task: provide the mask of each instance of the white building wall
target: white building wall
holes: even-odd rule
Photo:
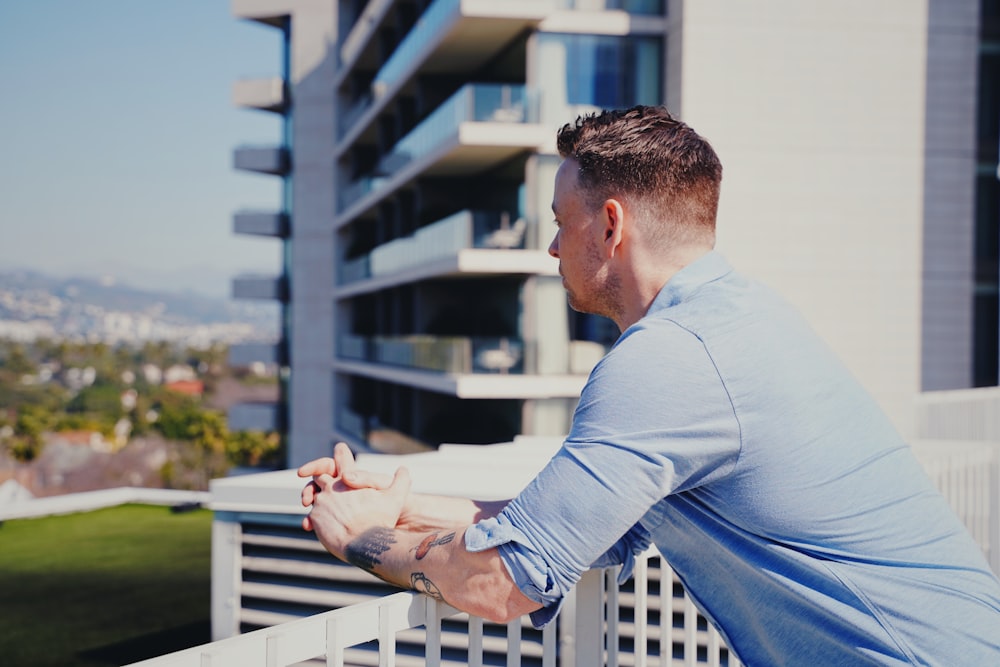
[[[920,354],[923,169],[927,2],[918,0],[864,1],[780,0],[764,3],[701,0],[687,3],[671,2],[670,55],[680,59],[672,64],[669,99],[681,117],[712,142],[725,166],[717,246],[737,268],[770,284],[791,300],[845,361],[905,434],[912,432],[913,400],[920,387]]]
[[[332,226],[335,208],[333,144],[335,139],[333,81],[336,68],[336,58],[333,47],[336,39],[336,4],[327,0],[300,0],[294,4],[291,15],[291,46],[292,158],[293,192],[291,223],[290,309],[291,316],[288,465],[294,467],[309,460],[331,454],[333,387],[331,373],[334,333],[332,289],[334,282],[334,252]]]

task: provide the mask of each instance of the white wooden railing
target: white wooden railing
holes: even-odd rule
[[[570,595],[561,614],[561,633],[554,622],[543,630],[541,665],[545,667],[567,666],[586,667],[633,665],[640,667],[659,665],[734,667],[741,665],[712,626],[699,631],[696,607],[686,594],[676,599],[672,593],[674,578],[666,564],[660,563],[659,580],[667,595],[650,596],[650,560],[659,556],[652,549],[637,561],[630,593],[623,593],[616,582],[618,568],[589,571]],[[423,626],[426,634],[425,653],[419,663],[432,667],[457,663],[442,660],[441,621],[463,613],[448,605],[412,592],[402,592],[144,661],[129,667],[286,667],[315,659],[331,667],[375,663],[371,651],[352,652],[352,648],[374,641],[378,643],[377,664],[381,667],[393,667],[397,664],[396,633]],[[468,658],[460,664],[478,667],[483,665],[484,647],[483,620],[468,616]],[[507,624],[506,665],[514,667],[520,666],[522,618]],[[633,632],[625,648],[619,611],[624,606],[634,609]],[[650,623],[651,612],[669,622]],[[680,628],[673,620],[676,613],[683,617]],[[623,595],[629,595],[628,605],[623,604]]]

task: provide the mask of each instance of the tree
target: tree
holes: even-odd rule
[[[227,446],[227,458],[231,464],[239,466],[275,466],[280,465],[284,458],[282,439],[278,433],[266,433],[254,431],[240,431],[231,433]]]
[[[8,448],[12,456],[18,461],[27,462],[34,460],[40,452],[44,443],[42,436],[52,418],[51,414],[42,408],[35,406],[23,406],[18,412],[14,425],[14,435]]]
[[[15,343],[9,346],[4,357],[0,362],[0,366],[12,374],[18,377],[35,372],[36,366],[28,356],[25,351],[23,346]]]

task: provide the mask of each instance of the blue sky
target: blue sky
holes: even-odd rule
[[[228,277],[239,272],[272,273],[279,269],[280,247],[276,240],[237,236],[232,233],[232,212],[242,208],[275,208],[279,202],[279,179],[232,170],[232,149],[238,145],[277,143],[281,133],[276,115],[232,107],[231,86],[238,78],[276,75],[280,70],[280,39],[277,30],[233,18],[226,0],[2,0],[0,10],[0,269],[29,268],[58,275],[112,275],[124,282],[146,286],[197,288],[216,295],[228,294]]]

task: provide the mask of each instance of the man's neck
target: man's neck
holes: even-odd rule
[[[673,249],[668,253],[658,257],[651,257],[647,260],[639,263],[634,269],[630,278],[631,284],[623,293],[628,295],[620,316],[614,319],[619,328],[623,332],[644,317],[659,293],[674,275],[690,264],[712,251],[712,246],[692,245]]]

